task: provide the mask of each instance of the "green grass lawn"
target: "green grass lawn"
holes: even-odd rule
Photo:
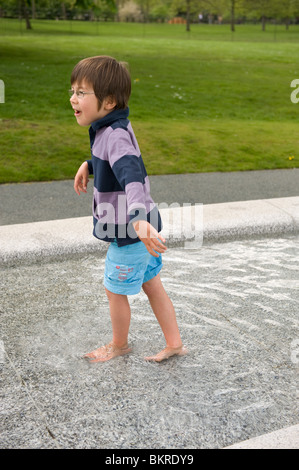
[[[77,126],[68,98],[69,78],[73,67],[83,57],[106,53],[129,63],[132,79],[132,94],[130,102],[130,117],[139,142],[148,173],[155,174],[287,168],[299,167],[299,104],[293,104],[290,99],[292,79],[299,78],[299,27],[292,26],[287,32],[283,26],[269,25],[267,32],[262,32],[259,26],[239,26],[233,35],[226,25],[192,25],[190,34],[186,32],[183,25],[105,23],[54,21],[33,21],[33,30],[26,32],[24,23],[16,20],[0,19],[0,77],[5,83],[5,103],[0,104],[0,183],[26,181],[40,181],[73,178],[79,164],[90,155],[88,129]]]

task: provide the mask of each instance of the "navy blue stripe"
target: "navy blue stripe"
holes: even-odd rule
[[[89,175],[93,175],[93,169],[92,160],[87,160],[88,166]]]
[[[91,124],[91,128],[92,128],[94,132],[104,127],[108,127],[109,126],[115,122],[122,119],[126,120],[128,118],[129,114],[129,108],[125,108],[127,109],[117,109],[108,114],[102,118],[96,121]]]
[[[93,156],[92,163],[94,178],[94,187],[100,192],[105,192],[124,191],[126,185],[132,182],[139,182],[144,184],[147,173],[142,158],[131,155],[126,155],[117,161],[111,169],[109,162]]]
[[[129,120],[127,119],[121,119],[117,121],[115,121],[112,125],[111,123],[111,128],[114,130],[120,128],[126,130],[127,130],[128,124],[129,124]]]
[[[134,182],[139,182],[144,184],[147,173],[143,161],[141,157],[137,157],[133,155],[126,155],[121,158],[115,162],[112,168],[115,175],[120,184],[124,189],[127,184]]]
[[[94,177],[94,185],[98,192],[107,192],[122,191],[124,190],[118,181],[112,170],[108,161],[102,160],[93,156],[92,161]]]

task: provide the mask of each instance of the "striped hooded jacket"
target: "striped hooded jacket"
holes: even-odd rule
[[[118,246],[140,242],[132,225],[132,221],[141,220],[146,220],[154,226],[158,232],[162,229],[161,218],[158,209],[151,197],[149,180],[131,124],[128,119],[129,109],[122,110],[114,110],[103,118],[92,123],[89,130],[92,159],[87,161],[89,173],[94,175],[93,214],[94,229],[93,233],[95,237],[105,241],[110,242],[116,239]]]

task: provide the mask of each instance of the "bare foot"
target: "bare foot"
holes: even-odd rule
[[[100,362],[104,362],[116,357],[129,353],[132,349],[127,346],[120,348],[116,346],[113,342],[110,342],[110,343],[95,350],[89,353],[84,355],[83,358],[85,358],[89,359],[89,362],[93,363]]]
[[[172,356],[177,355],[181,356],[187,354],[188,350],[182,345],[181,347],[175,348],[168,346],[154,356],[146,357],[145,358],[146,360],[160,362]]]

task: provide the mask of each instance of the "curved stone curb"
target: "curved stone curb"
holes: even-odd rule
[[[225,447],[225,449],[299,449],[299,425],[295,425],[285,428],[269,433],[238,443]]]
[[[299,197],[283,198],[225,203],[216,204],[161,208],[161,212],[164,226],[162,234],[166,238],[168,247],[185,244],[189,248],[201,247],[202,243],[263,236],[271,236],[283,234],[294,234],[299,232]],[[91,252],[105,253],[108,245],[92,236],[92,217],[81,217],[79,218],[65,219],[12,225],[0,226],[0,263],[33,262],[46,258]]]

